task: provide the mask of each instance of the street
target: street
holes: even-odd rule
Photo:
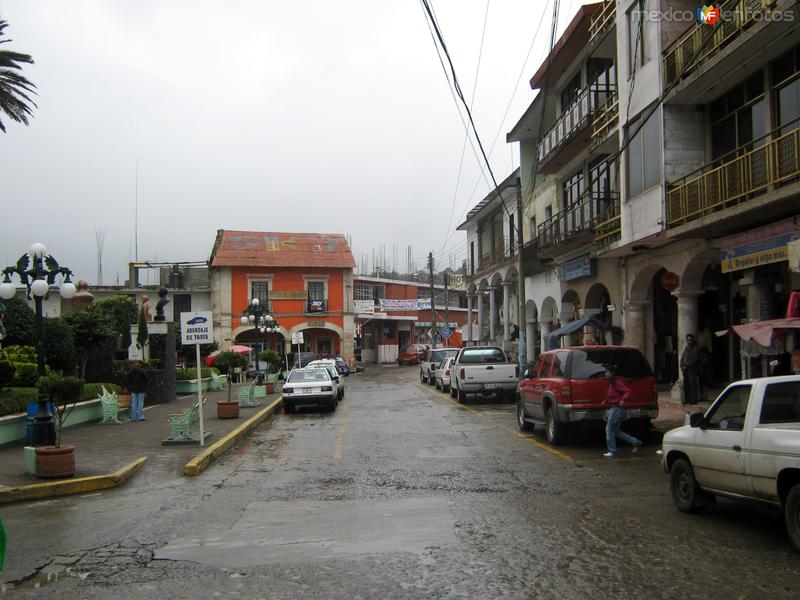
[[[620,459],[605,459],[602,435],[554,449],[547,446],[541,429],[526,435],[516,429],[513,405],[471,397],[464,407],[419,381],[416,367],[374,367],[346,379],[347,394],[335,413],[302,412],[277,416],[198,478],[151,479],[145,470],[120,490],[6,507],[2,514],[9,536],[5,594],[22,598],[413,598],[796,598],[800,593],[800,568],[778,511],[724,500],[701,516],[685,515],[673,508],[668,479],[659,466],[657,435],[635,456],[623,445]]]

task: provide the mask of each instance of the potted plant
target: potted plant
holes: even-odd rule
[[[62,444],[62,432],[64,424],[77,403],[81,397],[84,381],[74,376],[63,376],[59,374],[50,374],[39,379],[39,390],[48,396],[54,408],[54,414],[56,434],[56,442],[54,446],[41,446],[36,448],[36,472],[38,478],[53,479],[72,477],[75,473],[74,445]]]
[[[240,354],[233,352],[221,352],[214,357],[214,366],[222,373],[227,373],[228,379],[228,394],[227,401],[217,401],[217,414],[218,418],[239,418],[239,404],[238,399],[232,401],[231,396],[231,378],[234,368],[247,368],[247,358]]]
[[[263,350],[259,355],[259,359],[268,364],[268,373],[265,384],[267,394],[271,394],[275,392],[274,385],[277,380],[278,370],[278,366],[281,362],[281,357],[279,353],[271,349]]]

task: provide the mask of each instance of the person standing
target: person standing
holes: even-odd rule
[[[684,393],[683,404],[697,404],[700,399],[700,377],[702,370],[702,354],[700,349],[693,334],[686,334],[686,345],[681,356],[680,363],[680,368],[683,375],[684,389]]]
[[[608,449],[604,456],[608,458],[616,457],[618,453],[616,441],[617,437],[633,445],[632,453],[636,453],[642,444],[641,440],[621,430],[621,425],[623,420],[625,403],[630,400],[631,390],[617,374],[618,370],[617,365],[608,365],[605,374],[608,381],[608,388],[605,402],[609,407],[606,417],[606,439]]]
[[[141,363],[138,361],[134,361],[128,374],[127,379],[127,387],[132,396],[130,411],[130,418],[134,421],[144,421],[143,409],[143,405],[148,383],[148,379],[146,374],[141,368]]]

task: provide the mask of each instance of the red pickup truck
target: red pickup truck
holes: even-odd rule
[[[608,384],[604,374],[609,363],[618,366],[618,374],[631,389],[631,400],[626,402],[626,417],[647,424],[658,415],[658,395],[653,372],[641,351],[635,348],[615,346],[582,346],[557,349],[542,353],[534,364],[529,366],[524,372],[517,387],[516,396],[518,425],[521,430],[530,431],[536,423],[545,425],[548,442],[554,445],[562,443],[567,439],[570,429],[577,424],[601,423],[609,406],[605,402]]]

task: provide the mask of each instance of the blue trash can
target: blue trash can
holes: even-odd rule
[[[32,435],[35,418],[39,410],[39,406],[38,402],[32,402],[27,405],[26,434],[26,439],[29,446],[32,442]],[[52,403],[48,401],[47,404],[47,409],[50,414],[54,413]]]

